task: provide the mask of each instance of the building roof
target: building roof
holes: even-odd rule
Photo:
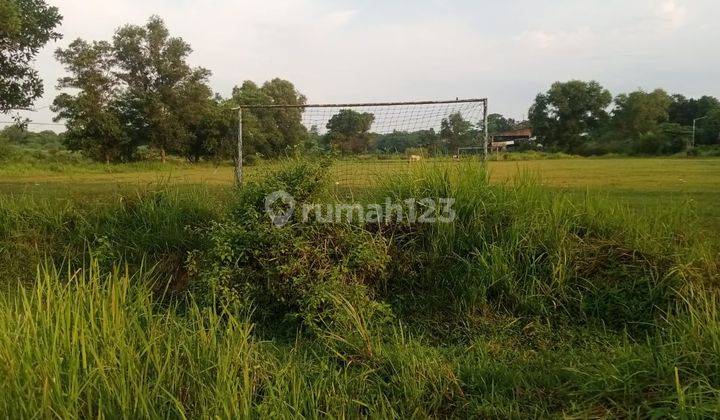
[[[524,137],[531,138],[532,136],[532,129],[530,128],[524,128],[522,129],[505,131],[505,132],[496,133],[494,136],[497,137]]]

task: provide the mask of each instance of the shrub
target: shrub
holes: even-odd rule
[[[243,155],[243,164],[248,166],[252,166],[256,165],[259,161],[259,159],[257,155],[253,154],[248,154],[250,155]]]
[[[14,151],[12,146],[9,143],[4,137],[0,137],[0,161],[9,160],[12,156]]]
[[[639,136],[633,143],[633,152],[637,154],[646,155],[663,155],[674,154],[684,150],[687,144],[687,134],[685,130],[676,124],[663,124],[655,131],[646,133]]]
[[[389,312],[385,306],[373,300],[374,288],[385,276],[389,259],[389,249],[387,240],[360,227],[349,225],[300,224],[293,221],[282,227],[275,227],[264,213],[264,198],[272,191],[283,190],[294,196],[299,205],[321,192],[326,167],[319,162],[298,161],[287,165],[260,182],[248,184],[239,190],[229,217],[203,230],[205,248],[191,254],[188,261],[191,272],[198,278],[193,289],[201,302],[207,305],[232,306],[248,312],[252,309],[258,321],[298,321],[311,333],[328,339],[328,345],[362,352],[366,357],[372,353],[357,324],[387,318]]]

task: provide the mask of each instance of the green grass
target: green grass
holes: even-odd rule
[[[577,158],[518,161],[490,161],[491,180],[498,182],[511,180],[524,171],[540,176],[542,185],[571,193],[590,191],[608,195],[611,199],[620,201],[642,211],[646,206],[653,207],[689,203],[702,219],[704,224],[720,233],[720,213],[716,211],[716,203],[720,202],[720,158]],[[174,184],[201,184],[216,188],[226,188],[233,183],[233,169],[226,165],[216,166],[211,164],[193,165],[181,163],[140,163],[127,165],[70,165],[59,167],[44,165],[20,165],[6,164],[0,167],[0,194],[31,195],[41,198],[50,197],[64,198],[72,197],[85,199],[119,194],[160,182],[170,182]],[[331,180],[354,190],[359,190],[377,185],[388,176],[405,173],[412,165],[405,161],[365,161],[351,160],[341,162],[332,168]],[[249,179],[261,176],[275,166],[266,162],[246,169]],[[423,162],[424,166],[454,166],[454,162],[444,159]]]
[[[392,163],[387,176],[353,188],[357,201],[372,202],[383,197],[456,197],[457,221],[446,225],[411,225],[395,223],[384,226],[302,224],[295,221],[280,230],[270,226],[262,211],[265,192],[280,188],[293,192],[300,202],[330,201],[345,197],[335,181],[346,173],[362,174],[360,162],[349,162],[328,171],[315,164],[292,163],[272,165],[274,176],[262,166],[248,168],[249,185],[239,192],[231,190],[232,168],[170,164],[155,168],[118,168],[113,173],[69,170],[53,173],[36,168],[24,174],[3,177],[0,207],[0,417],[459,417],[713,417],[720,414],[720,273],[715,214],[719,159],[562,159],[541,161],[491,163],[489,174],[476,165],[450,162],[410,166],[405,162]]]

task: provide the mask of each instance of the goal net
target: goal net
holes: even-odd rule
[[[484,157],[487,153],[487,99],[457,99],[448,101],[288,105],[272,104],[243,105],[239,108],[241,124],[240,150],[247,155],[315,155],[332,156],[333,162],[329,175],[336,188],[355,190],[372,185],[397,173],[419,165],[450,165],[461,159]]]

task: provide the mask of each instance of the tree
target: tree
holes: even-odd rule
[[[431,128],[427,130],[421,130],[419,133],[419,137],[418,141],[420,146],[426,149],[430,155],[434,156],[442,153],[442,145],[439,137],[436,133],[434,128]]]
[[[491,135],[506,131],[513,130],[517,128],[518,122],[511,118],[505,118],[502,114],[494,113],[487,116],[488,132]],[[482,128],[482,122],[479,127]]]
[[[703,96],[698,99],[691,98],[689,99],[681,95],[673,95],[671,104],[669,108],[669,122],[676,123],[688,127],[692,126],[693,120],[698,118],[707,117],[697,121],[696,144],[720,144],[720,102],[717,98],[710,96]]]
[[[130,133],[136,143],[148,142],[151,146],[159,150],[164,162],[168,152],[182,153],[183,143],[189,135],[186,125],[199,103],[208,99],[212,92],[206,84],[211,72],[203,68],[193,68],[187,63],[187,59],[192,50],[189,44],[180,38],[171,37],[162,19],[153,15],[144,26],[127,25],[116,31],[113,41],[115,56],[119,69],[118,78],[127,85],[122,97],[125,123],[131,128]]]
[[[36,70],[32,68],[31,64],[38,52],[47,42],[61,38],[61,34],[53,30],[58,26],[62,19],[57,8],[49,6],[42,0],[0,0],[0,112],[6,112],[14,108],[23,108],[30,107],[43,93],[43,86]]]
[[[316,125],[312,125],[308,131],[308,134],[304,143],[304,152],[311,154],[319,153],[323,151],[322,138],[320,134],[319,129]]]
[[[378,135],[377,137],[375,146],[379,151],[389,153],[402,153],[406,151],[406,149],[419,147],[421,139],[421,131],[410,132],[406,131],[394,131],[390,133]]]
[[[675,123],[660,123],[654,130],[640,134],[633,142],[631,146],[631,151],[636,154],[649,155],[655,155],[672,154],[680,152],[686,147],[687,141],[690,134],[687,128]]]
[[[473,128],[473,124],[463,118],[461,113],[457,112],[450,115],[442,120],[441,123],[440,138],[447,146],[449,152],[455,153],[458,148],[472,144],[477,133]]]
[[[537,95],[534,103],[529,110],[529,121],[533,129],[534,134],[542,144],[572,152],[576,150],[586,137],[605,124],[608,120],[606,109],[612,101],[611,93],[594,81],[588,82],[574,80],[566,82],[555,82],[546,93]]]
[[[266,82],[260,88],[253,81],[246,81],[239,87],[234,88],[231,100],[236,106],[243,105],[291,105],[295,107],[279,108],[251,108],[243,110],[243,153],[248,155],[259,154],[268,157],[276,157],[292,151],[306,143],[308,136],[307,130],[302,123],[303,106],[306,102],[306,97],[296,90],[293,84],[286,80],[276,78]]]
[[[325,141],[335,149],[345,153],[358,153],[367,152],[371,145],[372,140],[372,136],[369,131],[376,117],[371,113],[362,113],[349,109],[343,109],[331,117],[326,126],[328,130]]]
[[[720,107],[711,110],[707,114],[708,118],[700,121],[700,134],[696,140],[697,144],[720,144]]]
[[[59,79],[59,88],[76,90],[76,94],[62,93],[53,100],[52,110],[57,113],[55,121],[66,120],[66,145],[71,150],[80,150],[90,157],[107,162],[130,159],[135,149],[134,145],[123,129],[119,116],[120,112],[115,98],[117,86],[113,71],[113,61],[111,45],[105,41],[89,43],[79,39],[74,41],[65,49],[58,49],[54,55],[70,75]]]
[[[672,101],[669,95],[663,89],[657,89],[649,93],[640,90],[626,94],[621,94],[616,97],[615,102],[615,108],[612,114],[612,124],[618,135],[624,138],[631,139],[636,139],[641,135],[657,130],[659,125],[668,121],[669,115],[669,109]]]
[[[274,120],[275,126],[279,132],[282,142],[275,146],[279,149],[285,148],[293,149],[307,138],[307,131],[302,122],[302,114],[305,108],[299,107],[288,107],[286,108],[276,108],[271,110],[272,119]],[[272,104],[293,105],[306,105],[306,97],[297,91],[293,84],[289,81],[278,78],[275,78],[264,83],[261,89],[270,99]]]
[[[58,134],[50,130],[46,130],[39,132],[33,132],[14,125],[9,125],[0,131],[0,138],[4,138],[10,144],[27,149],[59,150],[64,148],[63,146],[65,133]]]
[[[217,159],[234,157],[236,145],[235,140],[237,118],[234,118],[235,112],[221,98],[218,97],[199,102],[187,127],[188,137],[183,146],[183,154],[190,162],[198,162],[202,158],[208,158]]]

